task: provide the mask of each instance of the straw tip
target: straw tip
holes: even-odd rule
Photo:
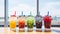
[[[16,15],[16,10],[14,13],[15,17]]]

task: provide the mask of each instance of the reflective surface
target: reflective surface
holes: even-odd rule
[[[35,32],[37,31],[29,32],[19,32],[17,27],[16,31],[9,30],[11,29],[8,27],[0,27],[0,31],[1,33],[0,34],[59,34],[60,32],[60,28],[56,27],[52,27],[51,29],[53,30],[50,32]]]

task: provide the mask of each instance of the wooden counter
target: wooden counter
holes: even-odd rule
[[[29,32],[19,32],[17,31],[15,32],[9,29],[11,28],[8,27],[0,27],[0,34],[60,34],[60,28],[58,27],[52,27],[52,31],[50,32],[35,32],[37,31]]]

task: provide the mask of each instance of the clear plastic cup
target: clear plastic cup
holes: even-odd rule
[[[32,16],[28,16],[27,19],[27,23],[28,31],[33,31],[34,23],[34,17]]]
[[[11,18],[10,16],[9,21],[10,29],[14,29],[12,30],[16,29],[16,16],[15,15],[11,15]]]

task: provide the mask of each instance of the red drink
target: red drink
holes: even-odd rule
[[[51,16],[48,16],[48,15],[44,17],[44,24],[45,28],[50,28],[51,26],[51,19],[52,21]]]

